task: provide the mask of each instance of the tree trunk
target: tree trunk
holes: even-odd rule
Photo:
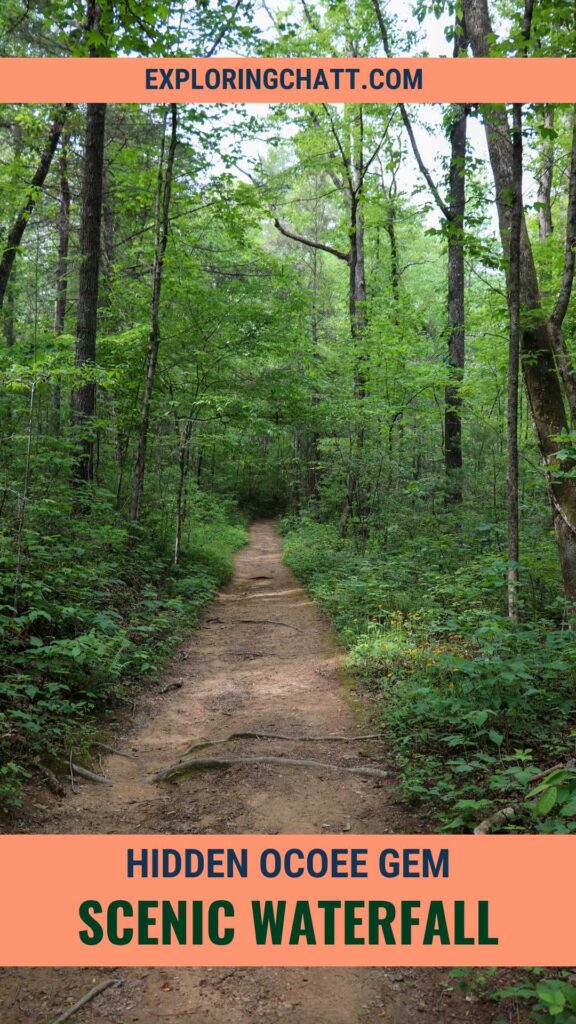
[[[367,528],[368,500],[364,482],[361,478],[361,461],[365,440],[365,432],[363,404],[366,397],[366,367],[367,357],[364,348],[367,323],[367,300],[365,271],[364,220],[362,206],[363,181],[365,172],[362,111],[360,107],[357,123],[352,134],[354,154],[354,179],[350,186],[349,261],[349,311],[352,343],[355,357],[354,389],[355,393],[357,422],[352,450],[352,462],[348,475],[347,492],[340,520],[340,537],[346,536],[350,514],[356,506],[365,533]]]
[[[553,230],[553,225],[551,207],[551,195],[554,165],[554,140],[547,134],[543,138],[541,145],[540,160],[537,177],[538,183],[538,190],[537,194],[539,234],[540,241],[545,241],[551,234]],[[554,107],[548,104],[543,107],[542,120],[542,126],[545,132],[550,133],[554,126]]]
[[[59,163],[60,195],[58,213],[58,242],[56,272],[56,286],[54,316],[54,330],[56,337],[64,333],[67,301],[68,273],[68,257],[70,230],[70,214],[71,196],[68,175],[67,157],[68,153],[69,136],[65,135],[62,140]],[[57,380],[53,391],[54,415],[54,429],[57,436],[61,433],[61,382]]]
[[[390,246],[390,281],[394,308],[393,317],[396,325],[399,321],[400,279],[400,274],[398,248],[396,230],[396,217],[395,196],[391,192],[388,200],[384,225],[389,238]]]
[[[151,403],[160,342],[160,306],[164,261],[168,238],[170,205],[174,160],[177,141],[177,106],[171,104],[171,131],[169,148],[166,163],[166,170],[164,175],[164,153],[165,137],[163,132],[159,165],[156,204],[156,234],[153,272],[151,310],[151,325],[146,377],[144,389],[130,512],[130,522],[136,522],[139,517],[143,491]]]
[[[537,197],[538,205],[539,238],[542,243],[547,240],[553,231],[551,204],[551,193],[554,164],[554,140],[545,135],[542,142],[538,175],[538,192]],[[556,330],[554,324],[551,324],[551,334],[557,362],[564,385],[573,423],[576,426],[576,381],[573,364],[562,331]],[[549,132],[554,127],[554,107],[546,104],[543,115],[543,128]],[[549,291],[550,273],[548,266],[542,269],[542,294],[547,295]],[[573,150],[576,137],[573,125]]]
[[[176,499],[176,524],[175,533],[174,564],[178,565],[180,560],[182,529],[185,517],[185,503],[184,499],[185,491],[185,484],[189,463],[189,444],[192,432],[192,412],[186,423],[180,445],[179,456],[179,474]]]
[[[565,595],[571,607],[576,603],[576,479],[565,474],[575,468],[573,460],[559,458],[560,443],[557,437],[569,428],[564,403],[564,391],[557,370],[552,328],[542,312],[534,258],[525,222],[522,215],[520,254],[520,298],[522,308],[530,311],[529,322],[521,329],[521,346],[522,366],[528,401],[547,478],[552,507]],[[510,222],[510,195],[513,191],[513,162],[509,127],[505,109],[501,105],[482,108],[490,161],[495,183],[500,232],[504,254],[507,260]],[[488,56],[492,28],[486,0],[464,0],[463,6],[466,31],[475,58]]]
[[[42,151],[36,171],[30,183],[27,196],[14,221],[8,232],[6,243],[0,259],[0,309],[2,308],[15,258],[25,230],[35,206],[51,165],[53,157],[57,147],[69,107],[62,107],[57,109],[44,150]]]
[[[15,344],[15,311],[14,270],[12,270],[12,276],[11,281],[5,292],[5,301],[3,313],[3,327],[4,337],[7,347],[10,348]]]
[[[106,104],[87,104],[85,147],[82,189],[82,205],[80,227],[80,260],[76,341],[76,366],[79,373],[85,372],[90,375],[95,364],[96,346],[101,223]],[[94,477],[94,440],[92,424],[95,412],[96,390],[95,380],[88,379],[74,388],[72,402],[73,425],[76,433],[78,452],[73,471],[74,479],[78,482],[91,482]]]
[[[449,179],[450,194],[449,198],[448,243],[448,322],[449,326],[448,353],[449,381],[445,389],[444,446],[446,481],[446,504],[460,503],[462,499],[462,400],[460,390],[464,374],[465,356],[465,277],[464,254],[465,172],[467,116],[465,105],[457,105],[454,109],[454,119],[450,133],[451,151]],[[460,54],[460,42],[458,36],[454,49],[455,58]]]
[[[518,570],[519,548],[518,481],[518,390],[520,339],[520,248],[523,204],[522,195],[523,158],[522,143],[522,104],[514,104],[513,143],[513,201],[510,220],[508,278],[509,336],[509,351],[507,397],[507,505],[508,529],[508,616],[515,623],[518,619]]]

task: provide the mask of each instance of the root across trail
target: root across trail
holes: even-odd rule
[[[386,760],[379,732],[367,725],[366,703],[354,693],[344,670],[344,657],[318,607],[282,562],[280,538],[273,522],[263,521],[252,525],[249,545],[238,554],[234,577],[218,596],[194,634],[176,656],[161,685],[141,695],[133,715],[100,750],[92,781],[74,768],[75,790],[63,797],[46,786],[47,775],[39,766],[38,783],[18,827],[22,832],[182,834],[207,833],[418,833],[423,823],[398,805],[385,769],[371,768],[372,760]],[[489,1024],[494,1014],[487,1006],[465,998],[445,970],[372,968],[304,968],[145,968],[115,969],[113,985],[107,969],[4,969],[0,971],[0,1019],[3,1024],[37,1024],[73,1013],[73,1024],[174,1024],[179,1021],[218,1024],[388,1024],[447,1022]],[[171,785],[156,785],[153,778],[188,762],[192,769],[174,773]],[[194,751],[225,746],[221,756],[190,758]],[[201,767],[229,769],[225,771],[197,771]]]
[[[258,757],[240,756],[234,756],[218,758],[196,758],[176,763],[152,776],[152,782],[158,782],[165,781],[187,772],[198,770],[225,768],[237,765],[274,765],[282,767],[294,767],[325,771],[347,772],[367,777],[386,778],[388,773],[384,771],[366,766],[350,767],[313,760],[279,757],[263,755]]]

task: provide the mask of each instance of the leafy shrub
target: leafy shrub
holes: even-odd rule
[[[497,991],[496,998],[503,999],[525,1000],[529,1004],[530,1020],[536,1024],[551,1024],[552,1020],[560,1024],[576,1024],[576,986],[573,981],[573,976],[566,970],[558,978],[541,977],[543,971],[539,967],[526,972],[526,978],[522,982]],[[498,1020],[495,1024],[505,1024]]]
[[[529,801],[517,827],[566,832],[576,829],[576,816],[570,780],[562,779],[562,786],[545,785],[531,797],[530,779],[543,767],[571,753],[576,716],[573,694],[576,677],[576,647],[572,634],[547,617],[513,626],[500,612],[500,595],[505,579],[504,565],[483,551],[465,567],[452,568],[462,557],[443,542],[443,556],[424,563],[413,557],[413,536],[398,536],[394,549],[357,552],[351,542],[337,539],[334,525],[286,521],[285,559],[323,605],[349,652],[349,664],[365,683],[381,694],[381,715],[386,727],[391,756],[398,768],[403,796],[410,801],[424,803],[433,810],[435,823],[449,830],[467,830],[509,800]]]
[[[36,761],[53,761],[85,745],[97,721],[128,700],[131,689],[157,677],[162,664],[179,640],[195,625],[201,610],[232,570],[232,553],[246,541],[245,530],[229,505],[198,493],[194,495],[190,526],[180,565],[173,567],[171,554],[146,523],[129,533],[103,493],[98,491],[91,516],[72,518],[66,512],[66,500],[50,510],[50,531],[42,535],[35,527],[35,517],[46,516],[45,502],[30,509],[27,528],[23,534],[23,569],[19,584],[15,589],[15,557],[13,539],[6,531],[0,538],[6,557],[0,577],[0,804],[7,808],[19,802],[22,785]]]

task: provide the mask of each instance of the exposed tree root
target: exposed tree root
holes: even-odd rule
[[[326,770],[379,778],[388,778],[388,773],[379,769],[368,767],[348,767],[311,760],[296,759],[268,756],[254,757],[233,756],[226,758],[197,758],[176,763],[154,774],[151,781],[156,783],[173,778],[180,774],[196,770],[227,768],[236,765],[260,765],[269,764],[282,767],[296,767]]]
[[[70,767],[73,774],[90,781],[102,784],[112,785],[111,780],[108,779],[70,761]]]
[[[222,745],[236,739],[267,739],[294,742],[348,742],[361,741],[382,738],[376,733],[352,736],[338,735],[308,735],[294,736],[257,731],[237,731],[218,739],[198,741],[187,748],[186,753],[213,746]]]
[[[69,1019],[97,996],[112,986],[116,987],[121,984],[121,979],[108,979],[95,986],[79,999],[75,1004],[64,1011],[56,1018],[52,1022],[52,1024],[60,1024]]]

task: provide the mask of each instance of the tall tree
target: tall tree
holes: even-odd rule
[[[412,123],[405,104],[401,103],[399,109],[417,164],[444,219],[448,242],[448,278],[447,293],[448,347],[447,357],[449,377],[444,394],[444,457],[446,477],[446,500],[448,504],[461,502],[463,458],[462,447],[462,404],[461,389],[465,367],[465,283],[464,238],[466,187],[465,183],[467,120],[467,105],[455,104],[450,112],[450,154],[448,196],[447,201],[442,197],[423,158],[416,140]],[[453,55],[455,59],[465,53],[467,46],[460,9],[456,4]],[[392,56],[388,32],[380,0],[372,0],[385,53],[388,57]]]
[[[562,340],[562,324],[566,314],[573,284],[576,216],[576,127],[573,135],[564,268],[562,283],[553,312],[548,319],[543,311],[533,252],[523,214],[520,241],[520,299],[525,314],[521,332],[522,369],[530,408],[548,484],[566,598],[572,606],[576,601],[576,477],[573,472],[576,462],[562,446],[561,437],[566,435],[570,426],[564,403],[566,392],[557,366],[555,337]],[[500,106],[482,108],[490,162],[494,179],[501,241],[508,267],[511,209],[509,198],[514,192],[513,154],[511,136],[506,110]],[[464,0],[463,7],[466,33],[475,58],[489,57],[491,40],[494,36],[487,0]]]
[[[0,260],[0,310],[4,301],[17,252],[22,240],[26,227],[37,204],[38,197],[43,187],[58,145],[69,107],[58,107],[52,121],[48,137],[43,148],[36,170],[29,184],[26,197],[18,212],[8,232],[5,245]]]
[[[59,162],[59,199],[57,223],[58,233],[54,319],[54,332],[57,337],[64,332],[67,305],[70,226],[71,193],[68,172],[68,151],[70,139],[67,133],[63,136]],[[56,435],[61,432],[61,384],[57,382],[54,389],[54,422]]]
[[[146,374],[142,404],[130,510],[130,520],[135,523],[139,517],[143,491],[151,404],[161,336],[160,321],[160,306],[165,256],[168,241],[170,217],[170,207],[177,138],[177,104],[171,104],[170,110],[171,128],[166,164],[164,168],[165,120],[163,127],[157,180],[155,244],[152,274],[151,324]]]
[[[100,250],[106,110],[106,104],[91,103],[87,105],[84,153],[80,230],[80,264],[78,284],[78,301],[75,358],[79,381],[73,391],[72,405],[73,425],[75,429],[77,452],[73,473],[77,482],[91,482],[94,477],[94,438],[93,421],[96,409],[96,385],[93,373],[96,359],[96,347]]]
[[[509,347],[507,401],[507,501],[508,523],[508,614],[511,620],[518,621],[519,510],[518,491],[518,402],[521,319],[521,276],[520,253],[522,222],[522,190],[523,168],[522,123],[522,105],[517,103],[513,107],[512,157],[513,191],[509,238],[508,294],[509,318]]]

